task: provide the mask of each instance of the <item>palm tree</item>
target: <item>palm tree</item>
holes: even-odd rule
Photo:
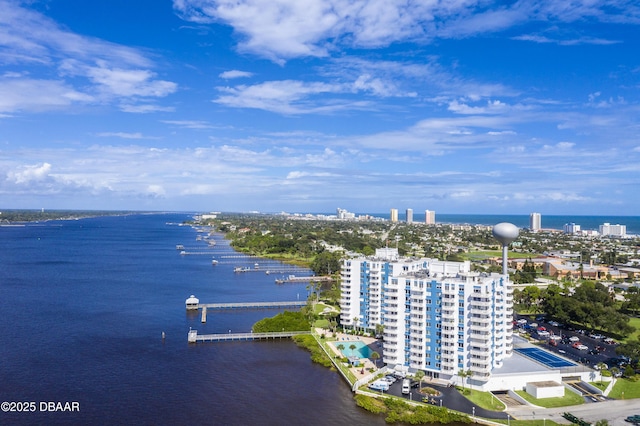
[[[416,381],[417,379],[419,383],[419,387],[420,393],[422,390],[421,386],[422,384],[422,379],[423,379],[425,375],[424,371],[420,370],[419,370],[415,373],[414,377],[415,375]]]
[[[376,367],[377,369],[377,360],[380,359],[380,354],[377,352],[375,351],[371,353],[371,359],[373,359]]]
[[[352,343],[349,347],[350,351],[351,349],[351,354],[350,354],[352,358],[354,356],[354,352],[357,347],[356,345]]]
[[[468,377],[472,376],[473,374],[471,370],[463,371],[465,370],[459,370],[458,372],[458,376],[460,376],[462,380],[463,388],[463,393],[465,389],[465,379]]]
[[[603,375],[602,373],[607,370],[608,367],[606,363],[602,362],[598,362],[596,365],[596,366],[600,372],[600,381],[601,385],[603,381]]]
[[[337,349],[342,353],[342,352],[345,348],[344,344],[341,343],[337,345]]]

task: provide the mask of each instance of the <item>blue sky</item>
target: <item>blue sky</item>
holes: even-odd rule
[[[640,7],[636,1],[582,1],[366,0],[96,0],[0,1],[0,208],[183,210],[333,212],[337,206],[355,212],[387,212],[392,208],[449,213],[510,213],[639,215],[640,203]]]

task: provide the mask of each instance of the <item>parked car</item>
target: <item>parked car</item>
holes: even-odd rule
[[[390,375],[386,375],[382,380],[386,381],[387,383],[392,384],[397,380],[396,378]]]
[[[579,337],[575,336],[571,336],[569,339],[569,341],[573,342],[577,342],[579,341]]]
[[[404,379],[402,384],[402,388],[401,390],[402,394],[409,394],[411,390],[411,381],[408,379]]]
[[[548,324],[555,327],[559,327],[560,325],[561,324],[555,321],[549,321]]]
[[[389,384],[386,380],[379,379],[370,384],[368,387],[373,390],[386,391],[390,390],[389,389]]]

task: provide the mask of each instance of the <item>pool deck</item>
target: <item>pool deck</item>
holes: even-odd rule
[[[377,351],[382,357],[382,348],[375,346],[377,340],[371,337],[359,336],[341,333],[337,333],[335,341],[329,341],[329,345],[335,356],[341,357],[344,355],[335,347],[341,343],[346,343],[352,341],[360,341],[369,347],[373,351]],[[360,362],[364,365],[357,367],[351,367],[350,370],[356,377],[358,377],[366,373],[369,368],[377,369],[377,367],[369,358],[360,358]],[[320,335],[324,334],[328,338],[334,336],[331,332],[321,329],[316,329],[316,332]],[[364,368],[365,373],[361,373]],[[381,363],[383,361],[380,360],[377,362]]]

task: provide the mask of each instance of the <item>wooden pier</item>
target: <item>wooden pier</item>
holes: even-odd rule
[[[190,330],[188,333],[188,343],[206,342],[235,341],[262,340],[289,338],[297,335],[310,334],[310,331],[275,332],[253,333],[226,333],[216,334],[198,335],[197,330]]]
[[[282,301],[278,302],[249,302],[227,303],[217,303],[205,304],[197,303],[197,309],[202,309],[201,322],[206,323],[208,309],[267,309],[290,308],[299,308],[304,306],[308,303],[305,301]],[[192,307],[187,309],[193,309]]]
[[[292,276],[287,277],[289,278],[277,279],[275,280],[276,284],[293,283],[319,282],[329,282],[333,280],[333,278],[329,276],[308,276],[304,277]]]

